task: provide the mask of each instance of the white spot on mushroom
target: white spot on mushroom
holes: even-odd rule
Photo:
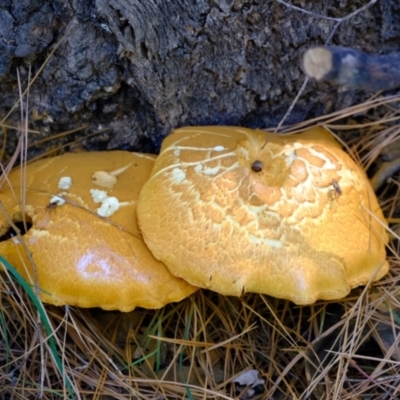
[[[97,210],[97,214],[100,216],[105,217],[109,217],[112,215],[119,209],[120,205],[119,200],[115,197],[107,197],[106,199],[102,201],[101,205]]]
[[[58,183],[58,188],[62,190],[67,190],[71,187],[72,183],[72,178],[68,176],[64,177],[61,177]]]
[[[97,185],[103,187],[110,188],[114,187],[113,186],[117,181],[117,177],[105,171],[96,171],[92,176],[92,182]]]
[[[101,205],[96,211],[99,216],[104,217],[109,217],[115,213],[121,206],[129,205],[131,202],[124,202],[120,203],[116,197],[108,196],[108,193],[106,191],[95,189],[90,189],[90,193],[92,197],[92,200],[96,203],[101,203]]]
[[[283,245],[282,241],[274,239],[264,238],[260,238],[250,234],[249,237],[250,242],[257,244],[265,244],[271,247],[277,248],[279,249],[283,247]]]
[[[102,187],[111,188],[116,184],[117,180],[117,176],[121,174],[127,170],[132,164],[133,163],[129,163],[129,164],[122,167],[109,172],[105,171],[96,171],[92,176],[92,182],[97,185]]]
[[[51,205],[52,204],[56,204],[58,206],[63,206],[61,205],[65,204],[65,199],[62,197],[55,195],[57,196],[53,196],[50,200]]]
[[[212,167],[208,167],[204,168],[203,174],[204,173],[206,175],[216,175],[219,171],[221,167],[219,166],[218,166],[211,168]]]
[[[225,150],[225,147],[220,145],[218,146],[216,146],[212,149],[215,151],[220,152]]]
[[[184,171],[182,169],[178,168],[174,168],[171,173],[173,181],[176,183],[180,183],[184,181],[186,177],[186,175]]]
[[[181,150],[179,148],[175,148],[177,149],[174,149],[173,153],[175,157],[179,157],[181,153]]]
[[[264,239],[264,244],[269,245],[271,247],[277,248],[279,249],[283,247],[283,245],[282,241],[278,240],[271,239],[265,238]]]
[[[104,201],[108,196],[107,192],[102,190],[96,189],[90,189],[90,193],[94,202],[96,203],[100,203]]]
[[[287,167],[290,167],[293,163],[296,158],[297,160],[297,156],[295,151],[291,149],[290,151],[285,154],[285,160]]]
[[[194,169],[194,171],[198,174],[202,172],[203,166],[202,164],[197,164]]]

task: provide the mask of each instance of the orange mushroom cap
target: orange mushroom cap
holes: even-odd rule
[[[27,166],[26,204],[25,215],[32,225],[23,237],[36,266],[40,295],[43,301],[56,305],[68,304],[83,307],[100,307],[107,310],[116,309],[127,312],[138,306],[149,308],[158,308],[170,302],[178,301],[191,294],[197,289],[181,279],[172,276],[164,265],[153,257],[141,238],[136,219],[136,205],[140,189],[149,176],[154,163],[154,156],[120,151],[71,154],[40,160]],[[17,236],[0,243],[0,252],[23,276],[30,283],[34,284],[34,270]],[[0,199],[9,215],[15,222],[22,220],[20,203],[13,194],[19,197],[20,185],[20,170],[13,170],[8,178],[15,194],[7,185],[0,193]],[[98,170],[116,177],[115,183],[107,188],[96,186],[92,177]],[[4,215],[0,215],[0,235],[4,235],[10,227]],[[120,171],[118,176],[114,171]]]
[[[143,186],[138,202],[138,220],[145,241],[156,258],[164,262],[172,273],[195,285],[227,295],[239,295],[245,292],[257,292],[291,300],[298,304],[310,304],[319,299],[339,299],[347,295],[352,288],[380,278],[388,272],[385,249],[388,238],[385,229],[386,223],[365,173],[340,147],[336,141],[322,128],[314,128],[299,135],[284,136],[268,134],[262,131],[230,127],[193,127],[179,129],[165,139],[150,178]]]

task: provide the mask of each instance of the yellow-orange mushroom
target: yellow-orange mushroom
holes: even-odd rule
[[[153,257],[141,238],[136,219],[136,205],[140,189],[149,176],[154,163],[154,157],[149,155],[118,151],[71,154],[40,160],[27,166],[26,205],[22,210],[19,196],[21,183],[19,170],[12,171],[9,177],[10,186],[6,185],[0,193],[0,198],[10,218],[17,223],[25,218],[31,225],[30,229],[23,235],[23,239],[32,255],[34,266],[30,261],[17,235],[0,243],[0,252],[23,276],[30,283],[35,284],[35,267],[42,301],[56,305],[68,304],[83,307],[100,307],[107,310],[116,309],[127,312],[138,306],[149,308],[158,308],[170,302],[180,300],[197,290],[183,280],[172,276],[164,265]],[[101,191],[91,180],[96,171],[110,171],[121,170],[112,186]],[[11,226],[4,215],[0,215],[0,235],[5,235]]]
[[[365,173],[340,147],[336,141],[322,128],[315,128],[299,135],[284,136],[268,134],[262,131],[230,127],[193,127],[179,129],[165,139],[150,178],[143,186],[138,203],[138,220],[145,241],[155,257],[166,264],[171,273],[195,285],[227,295],[239,295],[245,292],[256,292],[291,300],[298,304],[310,304],[319,299],[339,299],[347,295],[351,288],[379,279],[388,272],[385,249],[388,239],[385,228],[386,223]]]

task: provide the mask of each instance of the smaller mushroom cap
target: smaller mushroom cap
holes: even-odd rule
[[[32,225],[22,238],[31,252],[36,267],[41,299],[45,302],[57,305],[69,304],[84,307],[100,307],[107,310],[117,309],[128,312],[138,306],[149,308],[158,308],[170,302],[181,300],[198,289],[171,275],[164,264],[154,258],[142,240],[137,224],[136,205],[140,189],[149,176],[154,163],[154,156],[120,151],[71,154],[41,160],[28,165],[27,173],[25,217]],[[29,283],[34,283],[34,271],[17,236],[0,242],[0,252],[23,276]],[[0,194],[0,199],[13,222],[22,221],[20,201],[16,199],[20,192],[20,170],[13,170],[9,176],[12,191],[6,183]],[[112,188],[101,190],[92,183],[92,176],[97,171],[111,171],[130,165],[118,176]],[[0,215],[0,235],[4,235],[10,229],[5,215]]]
[[[165,139],[151,175],[141,191],[138,206],[138,220],[145,241],[156,258],[164,262],[172,273],[195,285],[227,295],[240,295],[244,292],[257,292],[291,300],[298,304],[310,304],[319,299],[339,299],[347,295],[352,288],[380,278],[388,272],[385,247],[388,241],[385,220],[365,173],[340,147],[336,141],[322,128],[315,128],[298,135],[284,136],[269,134],[262,131],[230,127],[192,127],[179,129]]]

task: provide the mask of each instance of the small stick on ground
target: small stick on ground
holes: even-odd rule
[[[394,53],[386,55],[368,54],[352,49],[342,47],[330,46],[322,46],[308,49],[303,56],[302,65],[304,71],[308,77],[316,79],[318,81],[326,81],[352,88],[373,91],[390,90],[400,87],[400,53]]]

